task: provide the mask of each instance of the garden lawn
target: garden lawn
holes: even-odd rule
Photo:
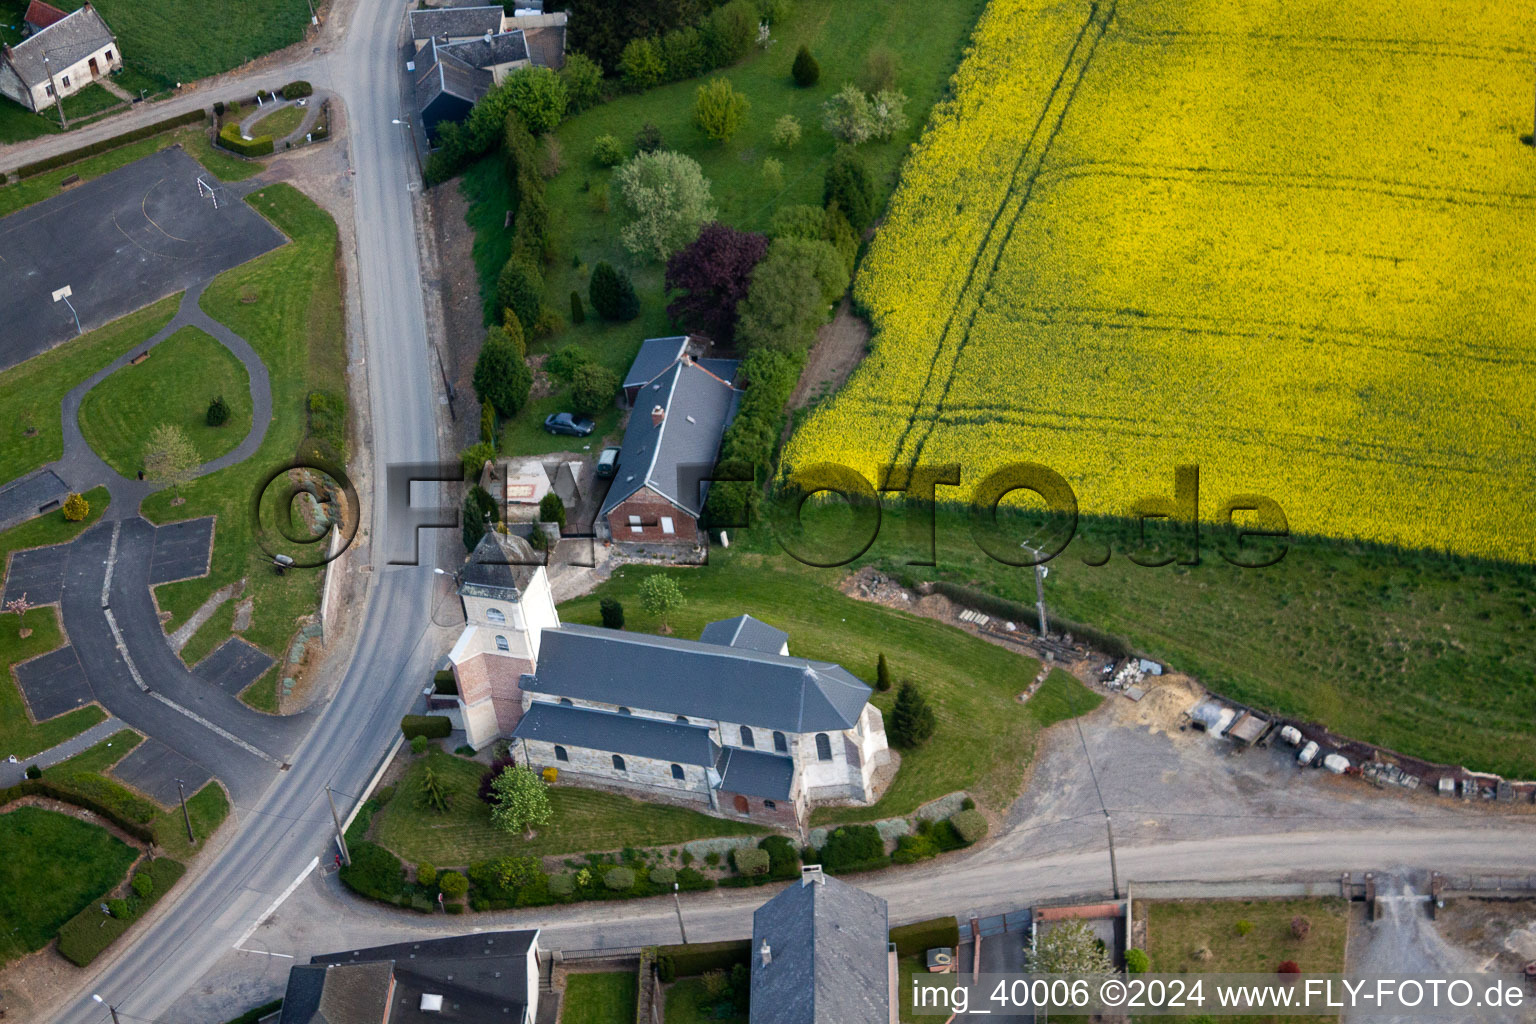
[[[721,1017],[718,1012],[720,1006],[709,998],[702,978],[691,977],[680,979],[666,988],[664,1024],[707,1024],[712,1021],[728,1024],[747,1024],[747,1015],[730,1012]]]
[[[61,130],[56,121],[33,112],[8,98],[0,98],[0,145],[24,141],[46,135],[59,133]]]
[[[699,838],[764,834],[769,830],[755,825],[723,819],[679,807],[645,803],[630,797],[558,784],[548,790],[554,818],[529,841],[493,827],[489,806],[478,799],[478,785],[486,765],[436,749],[413,761],[396,786],[396,796],[373,815],[368,837],[409,862],[428,861],[442,867],[458,867],[504,854],[546,856],[680,843]],[[449,811],[440,813],[428,807],[421,793],[422,773],[429,764],[451,794]]]
[[[213,337],[194,327],[184,327],[151,349],[145,362],[119,369],[90,391],[80,406],[79,421],[83,436],[102,459],[127,478],[143,466],[143,448],[154,428],[165,422],[181,428],[197,451],[200,462],[207,462],[233,449],[246,437],[252,426],[252,406],[248,375],[241,361]],[[209,405],[216,396],[222,396],[229,409],[229,418],[222,426],[210,427],[205,419]]]
[[[1239,973],[1272,974],[1283,961],[1294,961],[1304,973],[1341,973],[1344,969],[1348,927],[1348,903],[1335,898],[1262,901],[1187,901],[1146,903],[1148,951],[1152,973]],[[1305,916],[1312,926],[1304,941],[1292,936],[1291,922],[1297,916]],[[1332,1021],[1334,1016],[1249,1018],[1256,1021]],[[1253,928],[1246,936],[1238,933],[1238,921],[1249,921]],[[1210,960],[1196,960],[1194,951],[1209,949]]]
[[[0,964],[45,946],[66,920],[113,889],[136,859],[137,851],[98,825],[89,824],[65,814],[24,805],[0,815],[0,847],[6,854],[0,861]]]
[[[599,600],[610,596],[624,603],[627,629],[655,632],[661,624],[641,608],[637,587],[651,573],[668,572],[686,597],[684,607],[670,618],[674,633],[695,639],[707,622],[747,613],[789,633],[790,652],[796,656],[835,662],[867,682],[873,681],[878,655],[886,653],[893,681],[915,680],[935,710],[938,729],[922,747],[902,753],[902,766],[883,799],[867,808],[824,808],[813,813],[813,822],[853,822],[907,814],[932,799],[963,788],[990,809],[1001,811],[1016,797],[1033,749],[1041,705],[1022,705],[1016,699],[1038,672],[1039,662],[935,621],[847,597],[834,587],[842,571],[812,569],[786,557],[716,548],[705,567],[679,571],[626,566],[590,594],[560,607],[563,621],[600,624]],[[874,702],[889,719],[897,690],[873,695]],[[1066,677],[1056,685],[1065,696],[1076,683]],[[1091,702],[1079,695],[1073,702],[1087,710]]]
[[[307,112],[305,108],[289,104],[260,119],[252,126],[250,133],[253,138],[268,134],[279,141],[297,129],[302,122]]]
[[[315,611],[322,574],[305,570],[276,575],[254,535],[250,509],[251,496],[269,472],[293,458],[306,434],[308,393],[318,388],[345,394],[345,348],[337,273],[337,233],[333,220],[300,192],[285,183],[265,187],[246,199],[290,238],[291,243],[220,275],[208,286],[201,300],[203,310],[249,341],[270,371],[274,417],[256,454],[245,462],[198,479],[180,489],[187,503],[173,507],[170,491],[159,492],[145,501],[142,512],[156,524],[214,514],[218,517],[210,573],[207,577],[163,585],[156,590],[160,608],[171,615],[166,628],[173,631],[217,589],[244,577],[248,580],[247,595],[255,601],[251,627],[241,635],[276,658],[282,655],[299,619]],[[212,634],[199,642],[217,646]]]
[[[0,373],[0,429],[5,430],[4,443],[0,443],[0,482],[12,480],[63,456],[63,443],[60,405],[69,390],[128,351],[146,341],[168,323],[180,304],[180,295],[173,295],[85,334],[72,339]],[[27,437],[29,427],[37,432]]]
[[[105,712],[93,703],[40,723],[33,723],[10,667],[57,648],[64,642],[56,606],[34,608],[26,615],[25,624],[34,631],[29,638],[20,639],[16,622],[7,618],[0,630],[0,663],[6,667],[0,684],[0,756],[14,755],[24,759],[60,743],[104,720]],[[84,494],[92,509],[85,523],[69,523],[58,510],[0,533],[0,570],[6,566],[12,551],[67,542],[100,519],[109,499],[106,488],[98,488]]]
[[[93,82],[78,92],[64,98],[63,103],[65,117],[72,123],[78,119],[85,118],[124,103],[98,83]],[[57,119],[57,107],[49,107],[47,115],[50,119]]]
[[[95,0],[95,5],[117,37],[128,64],[167,83],[186,83],[226,71],[301,40],[310,22],[310,6],[303,0],[265,0],[257,7],[234,0],[167,0],[150,5],[134,0]],[[66,0],[57,5],[66,10],[78,9],[84,0]]]
[[[569,975],[561,1004],[560,1021],[564,1024],[633,1024],[638,996],[636,975],[634,971],[603,973],[578,973]]]
[[[709,141],[692,123],[693,98],[706,76],[619,97],[572,117],[554,132],[563,152],[565,169],[547,183],[553,258],[545,270],[547,303],[568,321],[571,291],[579,292],[588,317],[583,325],[572,325],[529,346],[533,354],[575,343],[623,377],[643,338],[675,333],[664,311],[661,264],[633,260],[619,243],[618,196],[610,193],[612,171],[595,165],[591,155],[595,138],[612,134],[632,153],[635,131],[648,122],[660,128],[665,146],[697,159],[711,184],[719,219],[740,229],[765,230],[775,209],[786,204],[822,203],[824,174],[834,149],[833,139],[821,126],[821,104],[860,73],[869,50],[884,46],[901,60],[896,86],[907,94],[910,127],[889,140],[858,147],[875,180],[881,205],[894,184],[897,168],[956,64],[985,0],[922,4],[913,0],[879,3],[849,3],[836,0],[795,0],[785,21],[773,27],[774,43],[766,50],[754,49],[744,62],[707,77],[726,77],[752,104],[744,126],[728,145]],[[496,278],[507,257],[510,238],[502,225],[510,200],[499,152],[465,173],[462,184],[471,205],[467,219],[477,234],[474,252],[489,320],[501,312],[491,308]],[[591,268],[603,259],[630,272],[642,304],[639,318],[629,323],[607,324],[589,307],[588,287]],[[566,401],[562,388],[553,401],[522,412],[503,439],[505,450],[523,453],[531,432],[524,428]],[[800,45],[807,44],[821,65],[820,84],[802,91],[792,83],[790,66]],[[800,118],[802,141],[792,150],[775,149],[770,141],[774,121],[787,112]],[[783,164],[783,186],[771,189],[763,180],[762,163],[769,156]],[[569,439],[544,439],[535,451],[572,447]]]
[[[191,668],[210,654],[231,635],[235,610],[239,602],[239,598],[231,598],[220,605],[203,625],[196,630],[179,653],[185,665]]]
[[[180,144],[207,169],[225,181],[239,180],[259,172],[263,167],[258,163],[244,160],[214,149],[208,139],[209,128],[205,125],[193,125],[177,128],[87,157],[73,163],[25,178],[17,183],[0,187],[0,217],[57,194],[64,179],[77,174],[83,181],[94,178],[173,145]]]

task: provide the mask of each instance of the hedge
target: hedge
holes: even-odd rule
[[[219,129],[219,145],[233,153],[238,153],[242,156],[265,156],[272,152],[272,135],[259,135],[251,140],[240,134],[240,126],[232,120]]]
[[[891,929],[889,933],[889,940],[896,945],[898,955],[903,957],[918,954],[934,948],[953,948],[959,945],[959,933],[958,920],[951,916],[923,921]]]
[[[405,715],[401,721],[401,731],[407,740],[412,739],[419,735],[432,739],[448,738],[452,731],[452,722],[447,716],[417,715]]]
[[[154,882],[154,888],[149,897],[107,900],[113,916],[103,915],[98,904],[103,901],[94,901],[65,923],[59,930],[58,952],[77,966],[86,967],[122,934],[180,879],[186,868],[178,862],[164,857],[150,861],[146,870]]]
[[[650,880],[656,884],[664,886],[669,886],[673,884],[677,881],[677,871],[669,867],[657,867],[651,869],[649,873]]]
[[[876,827],[872,825],[846,825],[835,829],[828,837],[819,854],[820,862],[828,873],[836,874],[879,869],[889,865],[891,859],[885,855],[884,841]]]
[[[706,943],[694,943],[683,945],[657,946],[656,950],[658,958],[663,956],[671,958],[676,975],[680,977],[700,975],[715,970],[728,971],[737,964],[748,965],[751,953],[751,939],[740,939]]]
[[[387,902],[395,902],[404,888],[404,870],[398,858],[382,846],[367,841],[349,842],[350,864],[340,868],[339,876],[342,882],[360,894]]]
[[[949,820],[959,838],[968,845],[977,842],[986,836],[988,831],[988,824],[984,815],[979,811],[973,809],[956,812]]]
[[[24,178],[63,166],[94,155],[182,126],[207,121],[207,110],[197,109],[144,126],[128,132],[21,166],[17,171],[19,177]]]
[[[265,1017],[279,1010],[283,1004],[283,999],[277,999],[254,1008],[227,1022],[224,1024],[253,1024]]]
[[[624,892],[633,888],[636,881],[636,875],[632,869],[625,867],[613,867],[605,872],[603,876],[604,885],[609,889],[618,892]]]
[[[29,779],[0,790],[0,806],[26,796],[43,795],[84,808],[102,816],[138,841],[148,844],[156,842],[156,836],[148,824],[125,812],[105,799],[111,793],[93,793],[91,787],[81,790],[59,784],[50,778],[45,777],[40,779]]]
[[[293,100],[313,95],[313,86],[306,80],[296,80],[285,85],[280,91],[283,98],[287,100]]]
[[[732,860],[737,871],[744,876],[767,876],[770,864],[770,857],[768,852],[757,848],[746,847],[738,848],[732,852]]]

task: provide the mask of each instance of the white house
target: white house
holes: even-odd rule
[[[60,99],[80,91],[97,79],[122,66],[122,58],[113,33],[89,2],[69,15],[39,0],[33,0],[25,19],[31,33],[17,45],[0,47],[0,94],[35,112],[43,111]]]
[[[467,623],[449,657],[460,691],[451,710],[476,748],[510,735],[520,760],[538,769],[553,767],[566,779],[697,805],[710,812],[800,827],[817,802],[873,803],[879,796],[878,770],[891,760],[881,713],[869,700],[871,689],[838,665],[792,656],[785,633],[746,615],[709,624],[697,641],[559,622],[543,565],[526,541],[490,531],[464,570],[460,590]]]

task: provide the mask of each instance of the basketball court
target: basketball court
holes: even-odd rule
[[[285,241],[283,235],[179,147],[171,147],[0,219],[0,369],[5,369],[77,335],[77,325],[87,332],[167,295],[181,291],[277,247]]]

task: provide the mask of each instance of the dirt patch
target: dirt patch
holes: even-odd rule
[[[1536,961],[1536,899],[1514,900],[1489,900],[1470,898],[1450,899],[1436,917],[1435,926],[1447,941],[1468,951],[1480,960],[1480,970],[1498,972],[1517,972],[1528,962]]]
[[[424,208],[436,259],[425,263],[422,271],[429,276],[428,287],[435,287],[440,297],[445,343],[441,350],[445,369],[456,393],[454,435],[454,447],[461,448],[479,441],[479,408],[472,389],[473,369],[485,334],[478,273],[472,257],[473,233],[466,220],[468,203],[456,181],[427,191]],[[428,268],[435,264],[435,281]]]
[[[834,318],[818,330],[816,342],[809,353],[804,369],[789,402],[790,410],[797,409],[840,388],[866,353],[871,333],[868,323],[852,310],[849,298],[845,296],[839,305]]]

